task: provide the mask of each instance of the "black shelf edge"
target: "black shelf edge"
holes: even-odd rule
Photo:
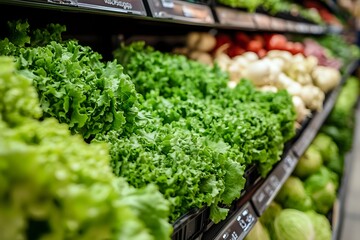
[[[299,159],[294,155],[291,150],[273,169],[262,184],[253,195],[251,200],[258,215],[260,217],[274,199],[281,188],[292,173],[296,166]]]
[[[247,201],[239,208],[234,213],[227,217],[225,227],[220,228],[212,228],[208,231],[204,233],[202,239],[211,240],[227,240],[240,239],[244,239],[254,226],[258,219],[257,215],[254,208],[251,203],[252,202]]]
[[[142,9],[143,5],[135,10],[129,10],[108,6],[92,4],[83,4],[87,1],[76,2],[78,1],[68,1],[73,3],[71,4],[57,3],[49,2],[45,0],[0,0],[0,4],[46,9],[79,13],[85,13],[105,15],[115,17],[131,18],[141,21],[175,24],[179,25],[203,27],[210,29],[238,30],[249,31],[257,31],[278,32],[295,33],[317,35],[339,32],[339,29],[313,24],[293,21],[274,17],[259,13],[250,13],[242,12],[236,9],[221,7],[222,11],[232,12],[232,17],[229,19],[218,22],[215,21],[218,17],[217,7],[211,7],[206,5],[189,3],[180,1],[176,1],[177,5],[183,4],[182,11],[175,13],[173,9],[166,10],[166,8],[162,7],[160,13],[155,16],[151,9]],[[202,21],[200,17],[191,16],[193,12],[194,16],[198,10],[192,11],[191,6],[201,7],[208,10],[208,17],[209,21]],[[142,3],[148,7],[150,2],[155,0],[127,0],[130,2]],[[253,23],[245,24],[239,20],[247,17],[250,15]],[[66,1],[54,1],[57,2],[68,2]],[[246,17],[241,15],[246,13]],[[96,2],[94,0],[88,2]],[[180,16],[182,14],[185,16]]]

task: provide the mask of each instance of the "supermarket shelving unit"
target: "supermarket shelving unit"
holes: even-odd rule
[[[125,1],[115,0],[14,0],[10,1],[0,0],[0,19],[3,25],[5,19],[29,18],[39,23],[48,22],[54,22],[67,23],[70,34],[92,33],[98,36],[85,35],[82,40],[89,42],[98,41],[98,47],[110,55],[114,45],[114,35],[123,32],[129,35],[136,33],[153,33],[156,29],[165,34],[174,33],[180,35],[191,30],[197,30],[208,31],[212,29],[219,30],[236,31],[234,30],[277,32],[318,35],[331,32],[339,33],[343,29],[334,29],[330,26],[323,26],[274,17],[258,13],[248,13],[220,6],[195,4],[177,0],[129,0]],[[213,240],[242,239],[246,236],[295,168],[299,158],[305,151],[310,144],[332,109],[342,85],[349,75],[353,73],[358,65],[357,61],[353,61],[345,70],[341,83],[327,97],[322,111],[314,114],[312,118],[307,120],[295,138],[287,144],[282,158],[265,179],[260,178],[254,168],[249,168],[246,174],[247,185],[241,195],[240,199],[234,202],[226,219],[218,224],[215,224],[209,220],[209,209],[205,207],[201,209],[196,209],[177,220],[174,224],[173,240],[192,240],[196,239]]]

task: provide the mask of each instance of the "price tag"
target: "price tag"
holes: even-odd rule
[[[245,12],[238,11],[238,10],[221,7],[216,7],[215,10],[221,24],[228,25],[236,26],[244,28],[254,29],[256,26],[253,18],[253,14],[252,14]]]
[[[285,172],[290,176],[296,166],[298,159],[292,154],[288,154],[281,163],[281,165]]]
[[[296,31],[296,26],[294,22],[290,21],[286,21],[286,27],[287,31],[294,32]]]
[[[261,215],[266,209],[281,188],[284,183],[291,174],[295,167],[297,162],[297,158],[290,152],[285,158],[280,161],[266,179],[262,185],[255,193],[252,198],[252,201],[257,212]]]
[[[254,14],[254,18],[257,28],[261,30],[270,30],[271,28],[271,17],[268,16],[263,14]]]
[[[90,8],[109,11],[126,13],[130,13],[140,15],[146,16],[146,11],[143,3],[142,0],[78,0],[78,5],[79,7]]]
[[[314,34],[321,34],[324,30],[321,26],[313,25],[314,24],[310,25],[310,32]]]
[[[310,32],[310,28],[309,28],[308,24],[298,23],[296,23],[295,27],[297,32],[302,33],[306,33]]]
[[[148,0],[149,6],[153,16],[156,18],[164,18],[180,20],[189,22],[208,23],[213,23],[215,22],[210,8],[206,5],[202,5],[176,0]]]
[[[286,29],[286,21],[278,18],[272,18],[271,21],[271,26],[272,30],[281,31],[285,31]]]
[[[173,0],[161,0],[162,6],[165,8],[174,8],[174,4]]]
[[[48,0],[46,1],[50,3],[61,4],[68,5],[77,6],[77,0]]]
[[[257,220],[256,214],[253,208],[248,201],[228,222],[226,225],[220,232],[213,240],[235,240],[242,239],[249,233],[251,229],[255,224]]]
[[[343,28],[339,26],[334,26],[330,25],[329,24],[328,29],[329,32],[338,34],[342,32],[343,30]]]

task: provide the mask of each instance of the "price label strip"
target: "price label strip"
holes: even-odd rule
[[[143,0],[78,0],[78,5],[79,7],[96,9],[115,12],[128,13],[145,16],[147,15],[146,12],[145,7],[142,1]]]
[[[261,30],[271,30],[271,28],[272,22],[271,24],[272,17],[266,16],[268,15],[260,14],[254,14],[254,20],[258,29]]]
[[[277,31],[286,31],[286,21],[282,19],[272,17],[271,22],[271,29]]]
[[[254,21],[254,15],[250,13],[242,12],[238,10],[226,8],[224,7],[216,7],[215,10],[221,24],[228,25],[236,26],[244,28],[255,29],[256,25]]]
[[[153,17],[158,18],[172,19],[184,21],[188,22],[207,23],[215,23],[215,21],[211,10],[208,6],[204,5],[196,4],[183,1],[175,0],[147,0]]]
[[[324,27],[316,25],[311,24],[309,25],[310,27],[310,32],[314,34],[320,34],[324,32],[325,31]]]
[[[50,3],[61,4],[66,5],[77,6],[78,4],[77,0],[48,0],[46,1]]]
[[[281,188],[284,183],[288,178],[291,174],[295,167],[297,163],[297,158],[290,152],[285,158],[280,161],[266,179],[262,185],[255,193],[252,198],[252,201],[256,210],[260,216],[266,209],[275,197]]]
[[[250,231],[255,224],[257,220],[256,214],[253,208],[249,202],[248,202],[243,205],[243,206],[228,222],[226,226],[219,232],[213,240],[236,240],[245,238],[245,237]]]
[[[310,33],[310,28],[308,24],[300,23],[296,23],[296,31],[300,33]]]
[[[296,32],[296,24],[294,22],[286,20],[286,30],[290,32]]]

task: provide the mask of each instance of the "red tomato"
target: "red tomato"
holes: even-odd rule
[[[237,44],[242,46],[246,46],[250,41],[251,40],[249,36],[246,34],[242,32],[238,32],[240,33],[236,33],[235,37],[236,41]]]
[[[295,42],[293,46],[293,51],[294,53],[292,54],[297,54],[299,53],[304,54],[304,48],[303,44],[299,43],[300,42]]]
[[[254,40],[252,40],[247,44],[246,49],[248,51],[257,52],[262,49],[262,43],[260,41]]]
[[[286,47],[287,40],[285,36],[280,34],[274,34],[268,39],[267,46],[268,50],[284,50]]]
[[[242,54],[246,51],[241,47],[236,45],[233,45],[229,48],[228,53],[229,57],[231,57],[231,58]]]
[[[285,49],[284,50],[288,51],[293,54],[295,54],[294,51],[294,43],[292,42],[287,42],[285,46]]]
[[[265,40],[263,36],[259,34],[256,34],[253,39],[260,42],[262,45],[263,48],[265,45]]]
[[[260,50],[256,52],[259,58],[262,58],[266,56],[267,55],[267,51],[264,49],[260,49]]]
[[[227,35],[223,34],[220,34],[216,36],[216,42],[217,40],[215,48],[216,49],[223,45],[228,43],[231,44],[232,42],[231,38]]]

